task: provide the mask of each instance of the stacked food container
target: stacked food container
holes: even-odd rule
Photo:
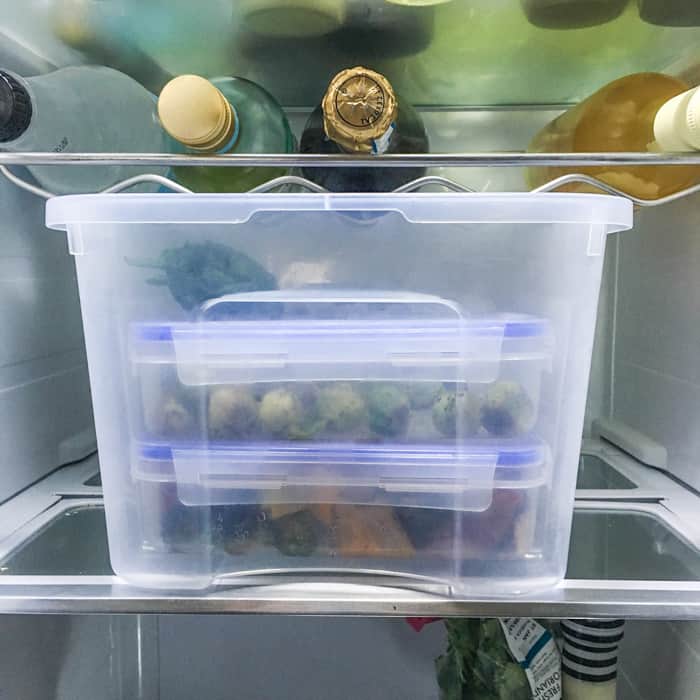
[[[598,195],[448,194],[91,195],[57,198],[48,203],[47,225],[67,230],[78,273],[103,478],[112,563],[116,572],[137,585],[175,589],[246,583],[280,573],[319,578],[332,574],[435,586],[473,595],[506,595],[553,585],[564,574],[605,235],[631,226],[631,204],[626,200]]]

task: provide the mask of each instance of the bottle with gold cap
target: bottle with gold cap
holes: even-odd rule
[[[242,78],[232,77],[208,80],[195,75],[182,75],[171,80],[163,89],[158,100],[158,116],[163,127],[171,137],[180,143],[185,151],[196,154],[245,154],[290,153],[295,150],[295,141],[283,110],[270,94],[257,84]],[[256,167],[183,167],[173,168],[173,176],[183,185],[197,192],[243,192],[288,172],[282,168]]]
[[[386,153],[424,153],[428,151],[428,139],[423,122],[413,107],[398,99],[388,80],[381,74],[361,66],[339,72],[331,81],[322,102],[309,117],[300,142],[301,153],[376,155]],[[390,191],[425,174],[424,168],[340,167],[336,168],[303,168],[303,175],[332,191],[356,191],[361,192]]]
[[[533,140],[528,148],[532,152],[550,153],[565,152],[667,152],[700,150],[700,88],[690,89],[686,83],[671,76],[655,73],[640,73],[624,77],[610,83],[548,124]],[[555,167],[536,167],[528,170],[528,184],[534,188],[562,175],[573,173],[587,174],[641,199],[658,199],[691,186],[700,180],[700,167],[696,166],[619,166]],[[572,184],[562,188],[571,191],[593,191],[590,186]]]

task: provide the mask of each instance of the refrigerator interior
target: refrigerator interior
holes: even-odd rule
[[[328,78],[338,66],[373,60],[421,110],[435,151],[507,151],[523,149],[532,135],[566,106],[612,78],[643,69],[700,75],[699,28],[671,29],[640,23],[632,3],[618,20],[597,28],[569,33],[538,30],[524,21],[513,0],[457,0],[434,9],[432,46],[411,56],[372,55],[352,36],[337,46],[322,38],[310,41],[288,61],[294,41],[252,43],[241,29],[231,30],[231,0],[144,2],[141,15],[136,0],[112,3],[127,19],[140,16],[142,22],[128,24],[132,40],[168,71],[243,75],[266,85],[286,107],[297,136]],[[641,577],[700,580],[700,495],[700,289],[699,194],[664,206],[636,210],[634,230],[608,236],[587,408],[581,489],[578,516],[581,543],[594,531],[596,547],[579,549],[570,560],[578,580],[590,573],[612,577],[636,568]],[[438,698],[433,659],[445,649],[445,636],[439,622],[416,634],[402,619],[139,614],[95,615],[1,615],[0,690],[9,697],[34,698],[271,698]],[[73,262],[63,235],[43,227],[44,202],[0,177],[3,243],[0,253],[0,316],[4,333],[0,349],[0,575],[110,575],[104,533],[87,371]],[[621,648],[618,697],[624,700],[694,700],[700,686],[700,621],[629,620]],[[0,65],[27,76],[89,60],[54,37],[49,2],[0,0]],[[525,190],[522,169],[438,168],[433,172],[481,191]],[[644,465],[644,444],[631,453],[598,434],[594,421],[601,418],[629,426],[666,451],[661,470]],[[471,65],[473,80],[459,79]]]

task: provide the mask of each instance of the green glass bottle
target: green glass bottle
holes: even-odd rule
[[[181,144],[184,152],[199,154],[245,154],[292,153],[295,149],[295,141],[283,110],[269,93],[256,84],[243,78],[231,77],[208,80],[194,75],[182,75],[170,81],[161,92],[158,102],[158,116],[163,127],[171,137]],[[257,167],[196,167],[182,166],[173,169],[173,177],[184,186],[197,192],[240,192],[247,191],[271,179],[287,174],[285,168]]]

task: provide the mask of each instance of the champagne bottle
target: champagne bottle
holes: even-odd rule
[[[620,15],[626,7],[628,0],[521,0],[522,7],[529,21],[536,26],[549,29],[572,29],[589,27],[605,23],[614,19]]]
[[[76,66],[25,79],[8,71],[0,71],[0,148],[11,152],[34,151],[63,153],[78,152],[144,152],[157,153],[169,150],[168,142],[155,118],[153,96],[142,86],[131,78],[111,68],[94,66]],[[55,193],[77,193],[101,190],[132,176],[145,173],[167,174],[167,168],[111,165],[79,166],[33,166],[27,168],[42,186]]]
[[[421,117],[411,106],[398,100],[389,82],[383,75],[363,67],[356,67],[339,72],[331,81],[322,102],[309,117],[302,136],[300,148],[302,153],[341,154],[423,153],[428,151],[428,139]],[[347,167],[331,168],[311,168],[303,168],[303,175],[332,191],[358,191],[362,192],[389,191],[426,173],[424,168]]]
[[[551,122],[532,141],[529,148],[531,152],[551,153],[564,152],[596,152],[685,151],[700,150],[700,93],[695,89],[690,91],[685,83],[673,77],[656,73],[640,73],[621,78],[607,85]],[[681,166],[608,165],[579,167],[535,167],[528,170],[528,183],[534,188],[564,174],[581,173],[595,177],[631,195],[645,199],[658,199],[690,186],[700,180],[700,168],[696,166]],[[570,191],[593,191],[587,186],[575,184],[561,188]]]
[[[237,154],[292,153],[295,149],[295,141],[283,110],[269,93],[256,84],[243,78],[232,77],[207,80],[194,74],[176,77],[166,85],[158,99],[158,114],[163,127],[173,139],[180,143],[185,152],[203,154]],[[183,167],[173,168],[173,176],[184,186],[198,192],[237,192],[246,191],[271,179],[286,174],[285,168],[253,167]]]

